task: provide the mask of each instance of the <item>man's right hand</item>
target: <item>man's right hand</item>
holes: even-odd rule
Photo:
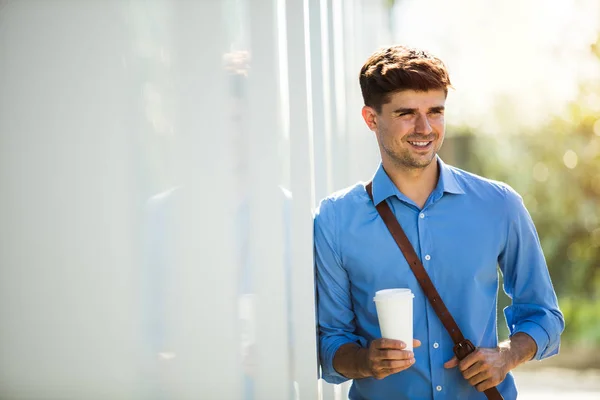
[[[371,342],[369,348],[363,348],[354,343],[347,343],[341,346],[334,355],[333,366],[336,371],[347,378],[352,379],[358,379],[372,377],[380,379],[408,368],[414,364],[414,352],[405,350],[406,344],[398,340],[386,339],[377,339]],[[413,342],[413,348],[419,347],[421,342],[415,339]]]
[[[382,338],[372,341],[366,353],[366,359],[365,363],[367,371],[365,371],[367,376],[372,376],[378,379],[382,379],[388,376],[402,371],[412,366],[415,361],[413,351],[405,350],[406,345],[403,341]],[[419,347],[421,344],[420,340],[413,339],[413,348]]]

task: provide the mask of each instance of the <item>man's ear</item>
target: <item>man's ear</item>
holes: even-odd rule
[[[372,107],[364,105],[362,109],[362,116],[365,122],[366,123],[370,130],[375,132],[377,128],[376,112]]]

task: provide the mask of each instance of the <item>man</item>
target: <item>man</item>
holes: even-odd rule
[[[451,83],[443,62],[427,52],[401,46],[394,46],[374,53],[361,69],[360,83],[365,104],[362,115],[368,127],[376,134],[382,161],[372,180],[373,202],[361,183],[332,195],[321,202],[315,217],[315,253],[317,274],[319,341],[323,378],[332,384],[354,379],[349,399],[485,399],[484,390],[496,386],[505,399],[516,399],[517,390],[510,370],[531,359],[539,360],[557,354],[564,324],[534,225],[518,194],[505,184],[485,179],[445,164],[437,155],[445,135],[444,106]],[[403,256],[374,206],[385,200],[397,218],[447,307],[465,336],[478,349],[460,362],[454,357],[452,340],[432,308]],[[395,340],[382,339],[373,298],[377,290],[405,287],[414,292],[414,352],[403,350],[407,344]],[[496,313],[498,281],[497,264],[504,275],[504,290],[512,299],[512,305],[504,309],[511,337],[498,345]]]

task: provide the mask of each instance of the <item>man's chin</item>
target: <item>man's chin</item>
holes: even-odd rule
[[[420,157],[412,158],[410,163],[406,166],[412,168],[417,169],[423,169],[429,166],[435,161],[436,157],[436,153],[431,154],[433,155],[428,155],[425,157]]]
[[[437,152],[433,151],[432,153],[424,154],[413,154],[409,151],[405,151],[401,153],[396,153],[385,151],[384,153],[382,150],[382,157],[385,155],[392,163],[403,169],[422,169],[426,168],[432,164],[436,159]]]

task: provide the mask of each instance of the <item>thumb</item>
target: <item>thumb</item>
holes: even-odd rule
[[[458,359],[455,357],[453,357],[453,358],[444,364],[444,368],[448,368],[447,369],[456,367],[458,364]]]

